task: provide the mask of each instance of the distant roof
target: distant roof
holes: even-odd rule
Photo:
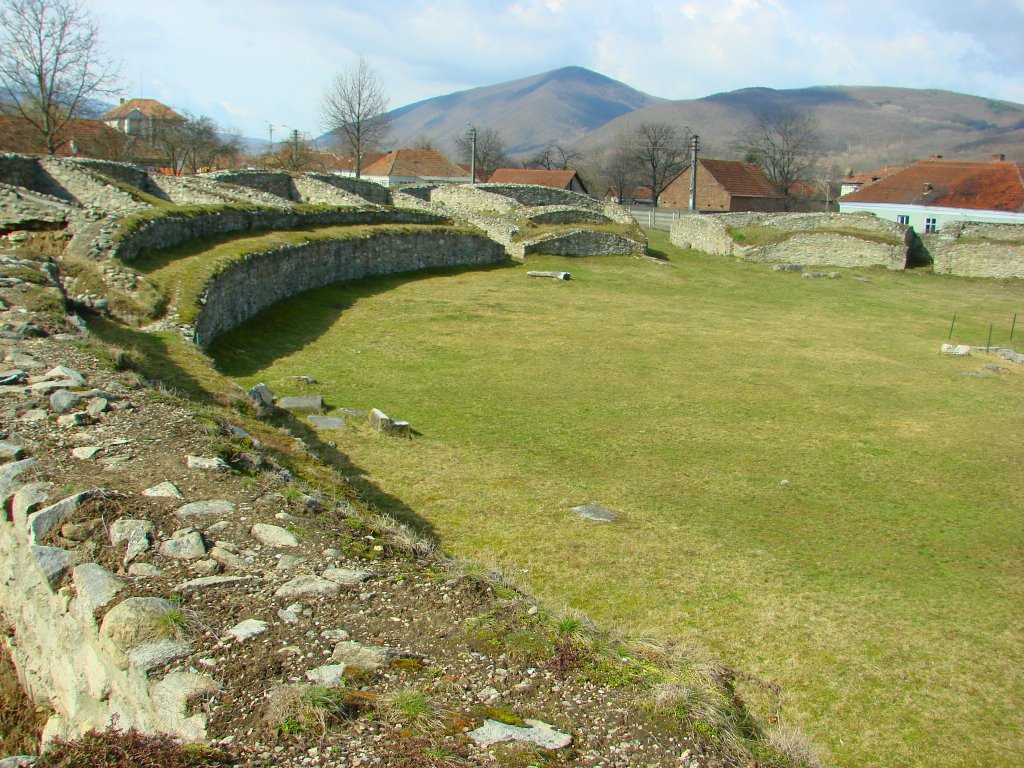
[[[981,163],[927,160],[916,162],[906,169],[843,196],[841,202],[866,203],[883,203],[1010,212],[1024,212],[1024,170],[1019,163],[1000,161]]]
[[[464,178],[468,175],[461,167],[450,161],[438,152],[430,150],[420,150],[402,149],[393,151],[362,169],[362,175],[386,177],[447,178]]]
[[[157,100],[151,99],[136,98],[127,100],[102,115],[102,120],[111,120],[126,117],[136,110],[146,117],[161,120],[184,120],[184,117]]]
[[[903,170],[903,166],[886,166],[878,170],[851,175],[843,179],[841,183],[846,184],[853,184],[864,185],[873,183]]]
[[[68,122],[57,135],[57,144],[55,154],[66,156],[81,155],[95,157],[107,157],[123,150],[129,140],[121,133],[102,122],[95,120],[76,119]],[[42,136],[28,121],[19,116],[0,116],[0,151],[17,152],[31,154],[46,154],[46,146]]]
[[[785,198],[783,192],[765,176],[761,168],[753,163],[723,160],[701,159],[699,163],[732,196],[744,197]],[[688,169],[682,173],[688,173]]]
[[[580,184],[577,173],[574,169],[560,170],[530,169],[499,168],[490,176],[489,183],[510,184],[523,184],[550,187],[570,191],[573,178],[576,177]]]

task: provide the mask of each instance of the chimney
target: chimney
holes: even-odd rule
[[[923,185],[923,194],[926,194],[932,191],[933,187],[933,185],[929,182],[924,182]]]
[[[943,156],[940,154],[934,154],[930,156],[930,160],[942,160]]]
[[[1004,162],[1006,158],[1006,155],[1001,153],[996,153],[991,156],[992,162]]]

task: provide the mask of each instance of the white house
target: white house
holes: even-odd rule
[[[460,166],[453,163],[439,153],[431,150],[420,150],[400,149],[388,153],[362,170],[362,178],[390,187],[401,184],[429,182],[440,183],[467,183],[471,181],[469,172]]]
[[[919,233],[935,232],[949,222],[971,222],[1024,225],[1024,167],[1019,163],[1005,161],[1004,155],[995,155],[992,162],[984,163],[937,160],[919,161],[900,171],[839,198],[840,211],[844,213],[869,212],[880,218],[911,226]]]

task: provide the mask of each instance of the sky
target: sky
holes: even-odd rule
[[[318,112],[322,92],[335,75],[364,57],[382,81],[393,108],[452,92],[512,80],[571,65],[587,67],[650,94],[669,99],[695,98],[745,87],[795,88],[816,85],[880,85],[942,89],[1024,103],[1024,0],[679,0],[675,2],[618,0],[178,0],[82,0],[98,24],[107,54],[122,66],[122,96],[155,98],[177,109],[208,116],[251,137],[266,138],[272,124],[276,139],[294,128],[315,137],[322,132]]]

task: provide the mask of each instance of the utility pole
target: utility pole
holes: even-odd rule
[[[699,135],[695,133],[692,136],[691,146],[690,179],[689,210],[692,214],[697,212],[696,200],[697,190],[697,162],[699,146]]]
[[[471,145],[471,170],[472,184],[476,185],[476,169],[477,147],[477,130],[474,125],[470,125],[469,134]]]
[[[273,123],[267,121],[268,128],[269,134],[268,151],[268,155],[273,155],[273,134],[274,128]]]
[[[292,133],[293,148],[292,149],[292,163],[293,169],[298,169],[299,141],[299,131],[293,128]]]

